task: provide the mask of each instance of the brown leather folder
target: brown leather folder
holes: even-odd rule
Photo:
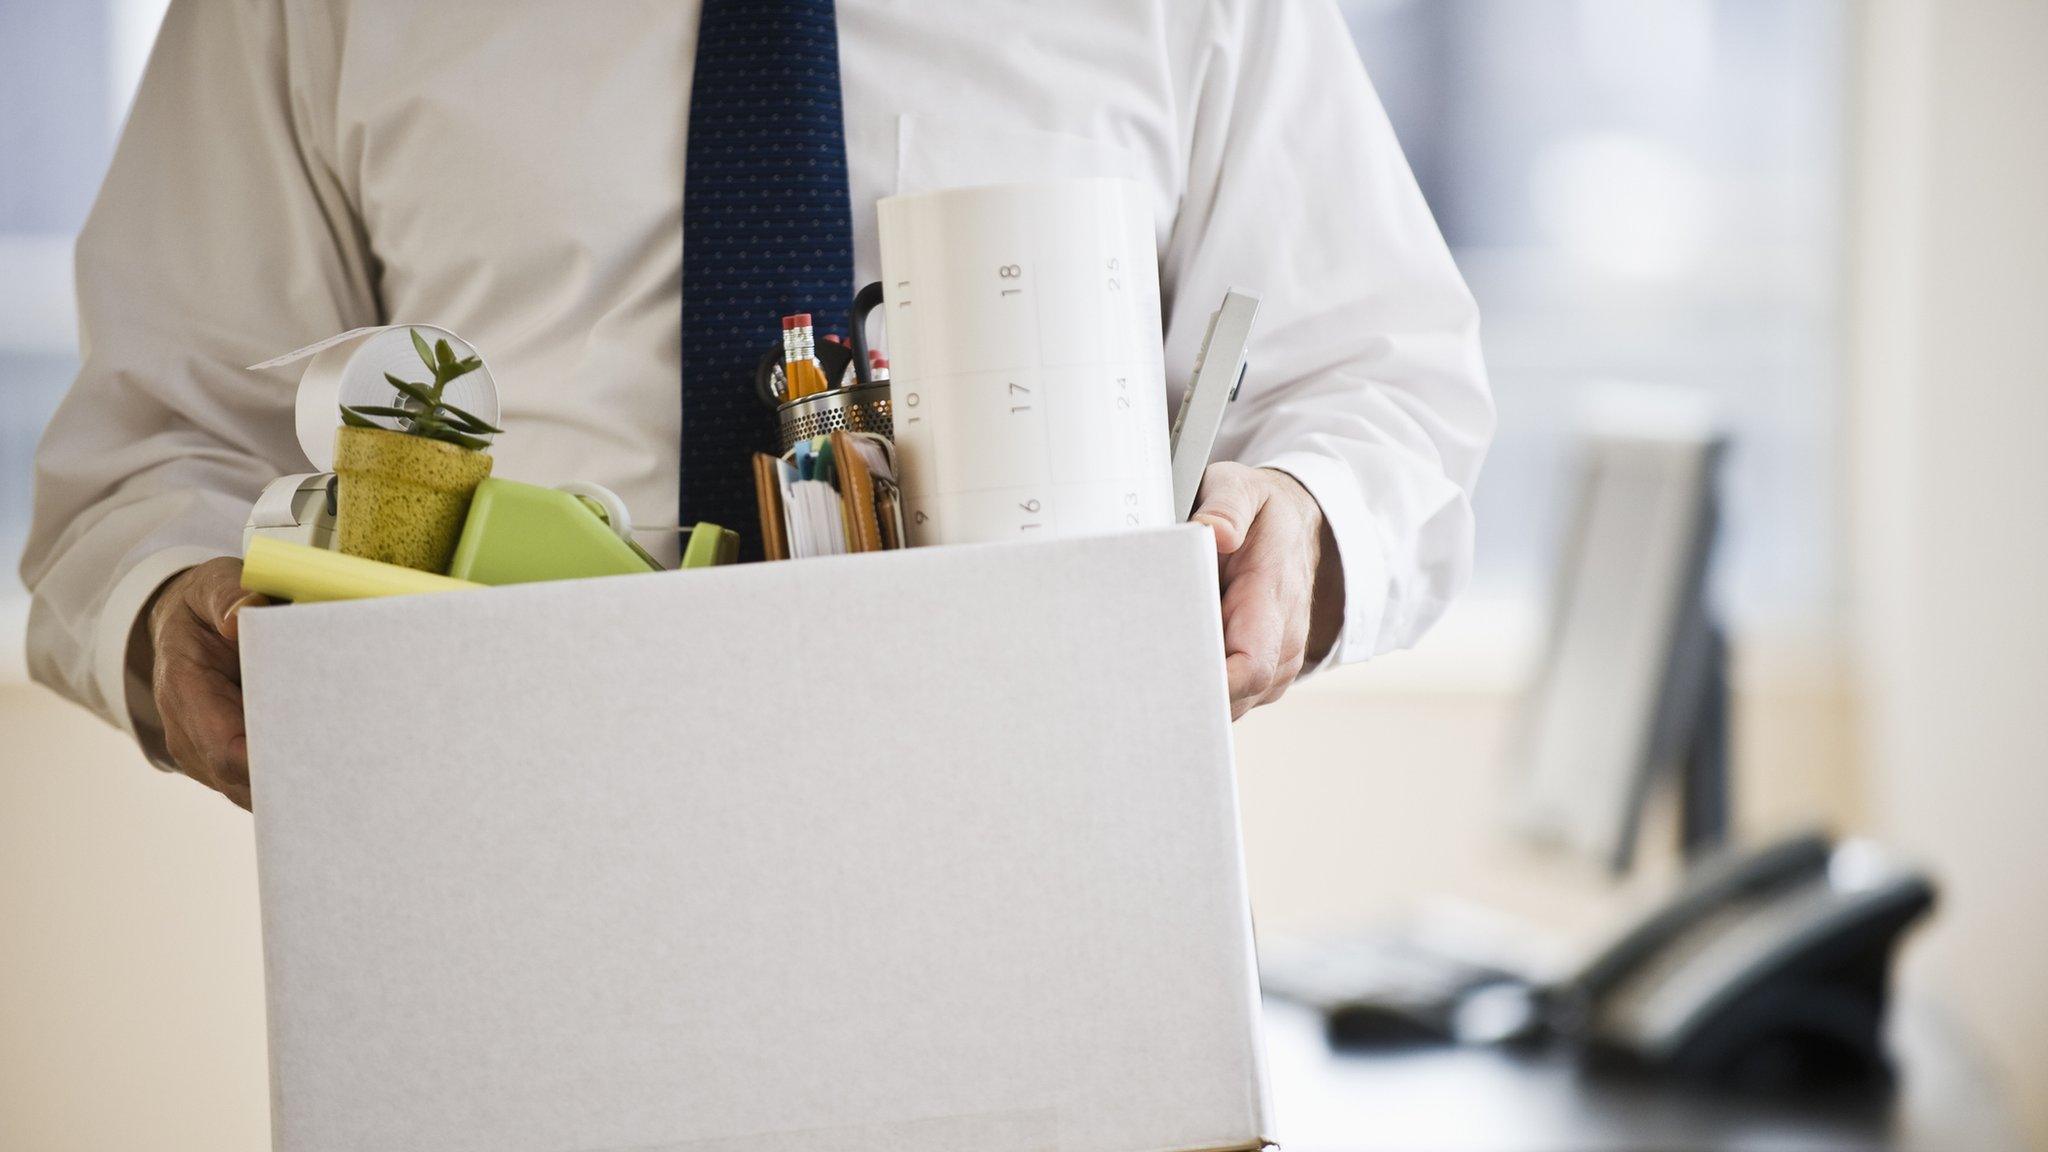
[[[764,553],[767,560],[782,560],[789,558],[789,552],[780,486],[777,477],[776,458],[764,453],[756,453],[753,459],[753,468]]]
[[[882,547],[882,538],[876,512],[875,487],[872,474],[865,458],[855,446],[853,434],[841,429],[831,433],[833,454],[840,492],[843,526],[848,552],[880,551]]]

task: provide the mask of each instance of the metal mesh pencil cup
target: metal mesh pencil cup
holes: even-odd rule
[[[890,391],[887,381],[873,384],[835,389],[781,404],[776,408],[778,452],[787,452],[798,442],[841,429],[858,432],[870,432],[893,437]]]

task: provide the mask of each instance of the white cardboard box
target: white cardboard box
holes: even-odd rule
[[[938,549],[249,612],[241,633],[266,953],[276,1147],[285,1152],[416,1149],[510,1152],[838,1152],[1137,1152],[1258,1147],[1271,1133],[1237,816],[1212,544],[1206,528],[1181,527],[1112,537]]]

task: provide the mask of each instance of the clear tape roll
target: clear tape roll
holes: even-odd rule
[[[432,324],[404,324],[352,330],[250,367],[258,371],[308,359],[297,393],[295,419],[297,438],[310,463],[319,471],[332,470],[335,434],[341,426],[339,405],[395,406],[404,397],[384,379],[387,372],[409,382],[428,383],[431,378],[412,343],[410,332],[415,330],[431,345],[445,338],[458,358],[483,355],[451,330]],[[487,361],[476,370],[450,382],[443,399],[495,425],[500,421],[499,397]]]
[[[556,490],[578,497],[588,499],[603,509],[607,524],[622,540],[633,541],[635,528],[624,500],[609,488],[588,481],[571,481],[555,485]]]

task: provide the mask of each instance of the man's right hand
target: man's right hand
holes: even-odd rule
[[[162,720],[166,750],[184,774],[216,790],[246,810],[251,803],[240,671],[236,614],[241,607],[268,603],[263,597],[245,592],[240,585],[241,561],[220,557],[184,571],[162,585],[146,612],[147,661],[154,699]]]

